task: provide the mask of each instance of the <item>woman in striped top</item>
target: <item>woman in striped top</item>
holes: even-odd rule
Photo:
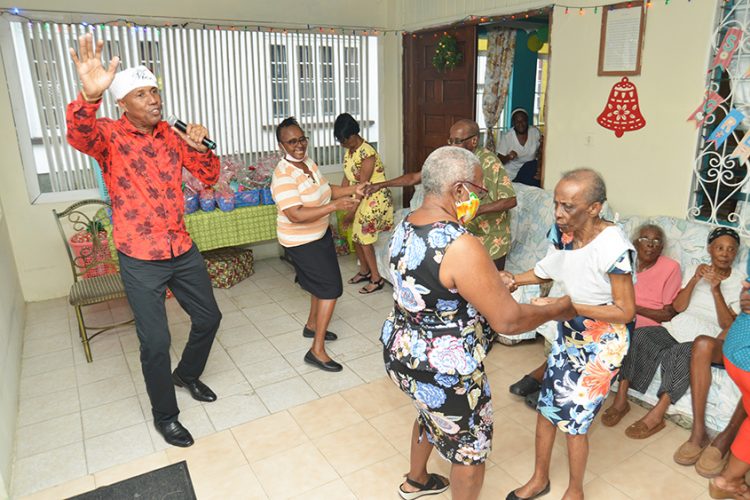
[[[342,280],[328,219],[330,214],[338,210],[351,210],[356,208],[364,194],[364,185],[356,185],[344,187],[329,184],[307,153],[308,140],[295,118],[288,117],[276,127],[276,137],[285,156],[277,165],[273,174],[271,187],[272,195],[277,207],[277,237],[291,259],[296,271],[296,280],[302,288],[311,294],[311,306],[307,322],[303,330],[303,337],[313,338],[312,348],[305,354],[304,361],[326,371],[342,371],[342,366],[330,358],[325,350],[325,340],[336,340],[337,335],[327,331],[337,299],[343,292]]]

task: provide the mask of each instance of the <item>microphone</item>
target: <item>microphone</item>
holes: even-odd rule
[[[170,126],[173,126],[183,133],[187,133],[187,125],[182,121],[178,119],[173,115],[170,115],[167,121]],[[216,143],[205,136],[201,142],[206,147],[210,150],[216,150]]]

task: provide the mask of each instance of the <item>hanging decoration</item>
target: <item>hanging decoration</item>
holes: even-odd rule
[[[701,127],[704,123],[713,113],[716,109],[725,99],[720,95],[714,91],[710,91],[703,101],[689,117],[687,121],[695,121],[696,125],[696,128]]]
[[[125,26],[142,31],[152,28],[196,28],[235,31],[249,31],[279,33],[311,33],[315,32],[337,35],[387,36],[388,34],[416,37],[431,36],[425,33],[407,31],[402,29],[385,29],[381,27],[341,25],[317,25],[298,23],[282,23],[257,20],[198,20],[190,18],[172,17],[166,19],[140,15],[138,19],[120,18],[115,19],[110,15],[99,13],[73,13],[62,10],[39,10],[14,8],[0,8],[0,15],[16,20],[26,20],[54,24],[65,18],[65,23],[70,23],[71,16],[83,19],[79,24],[93,30],[107,26]],[[607,8],[611,8],[610,4],[580,6],[561,3],[551,3],[546,7],[513,14],[490,16],[469,15],[452,23],[452,27],[528,19],[530,16],[547,15],[549,8],[560,8],[566,15],[572,10],[582,16],[588,11],[597,14]],[[549,35],[547,28],[540,28],[536,33],[542,44],[546,43]],[[644,8],[651,9],[658,1],[654,0],[645,2]],[[671,0],[661,0],[664,6],[669,6]]]
[[[533,33],[529,35],[527,41],[527,45],[528,49],[532,52],[538,52],[544,45],[544,43],[538,35],[537,33]]]
[[[636,86],[626,77],[624,77],[612,87],[608,100],[602,113],[598,116],[597,121],[602,127],[614,131],[616,137],[622,137],[624,132],[633,131],[643,128],[646,123],[645,119],[641,113]]]
[[[745,118],[744,114],[739,110],[735,108],[725,117],[708,138],[707,142],[713,142],[717,150],[724,143],[726,139]]]
[[[730,62],[734,53],[739,47],[742,38],[743,32],[741,28],[735,27],[728,29],[720,46],[720,50],[716,54],[709,68],[710,71],[719,66],[726,70],[727,70]]]
[[[748,130],[740,142],[733,151],[730,156],[730,157],[739,159],[740,164],[745,163],[750,155],[750,130]]]
[[[438,40],[432,60],[432,64],[435,69],[440,72],[450,71],[456,67],[462,60],[463,56],[458,48],[458,44],[455,37],[446,33]]]

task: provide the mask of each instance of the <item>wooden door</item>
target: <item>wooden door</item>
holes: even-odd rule
[[[462,118],[475,119],[476,77],[476,25],[453,28],[446,28],[416,33],[416,37],[408,36],[404,38],[404,89],[404,173],[419,171],[424,161],[433,150],[446,144],[450,127],[457,120]],[[440,73],[431,65],[437,43],[444,32],[453,35],[457,40],[459,49],[463,55],[462,61],[455,69]],[[408,206],[409,201],[413,193],[413,188],[404,188],[404,206]]]

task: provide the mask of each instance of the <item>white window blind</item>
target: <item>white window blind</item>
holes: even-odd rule
[[[78,47],[78,37],[87,32],[105,41],[103,58],[106,62],[114,55],[120,56],[122,68],[144,64],[157,75],[162,90],[164,118],[172,114],[184,121],[204,124],[217,144],[217,154],[231,157],[247,165],[276,150],[275,125],[287,116],[296,116],[309,139],[309,154],[322,166],[339,164],[344,153],[333,138],[333,119],[337,113],[348,112],[361,122],[364,137],[377,142],[377,40],[371,36],[321,33],[305,33],[235,29],[113,26],[24,22],[7,22],[2,28],[9,30],[20,88],[11,87],[12,98],[23,102],[28,130],[18,135],[31,143],[30,154],[23,155],[25,168],[34,172],[26,179],[37,178],[39,192],[63,192],[97,188],[93,160],[71,148],[65,140],[65,107],[76,97],[80,84],[67,47]],[[118,119],[120,110],[106,93],[98,115]]]

